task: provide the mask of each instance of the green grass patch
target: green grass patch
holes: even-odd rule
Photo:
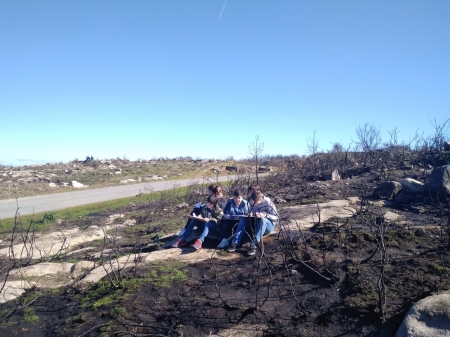
[[[3,316],[7,314],[12,310],[8,308],[6,308],[1,310],[0,311],[0,316]]]
[[[74,264],[80,261],[77,259],[70,259],[64,262],[70,263],[73,263]]]
[[[142,277],[126,277],[121,280],[119,287],[115,287],[108,281],[101,281],[91,286],[91,288],[81,299],[82,306],[87,307],[91,307],[95,309],[116,303],[134,293],[144,284],[150,284],[155,287],[164,288],[169,288],[173,282],[181,282],[187,280],[187,275],[186,264],[178,261],[170,261],[163,264],[159,263],[154,263],[144,268]]]
[[[50,223],[51,223],[56,220],[56,217],[54,213],[52,212],[46,212],[41,219],[36,220],[32,220],[34,224],[43,225]]]
[[[123,314],[127,311],[126,308],[122,307],[115,307],[111,309],[111,315],[116,317],[122,314]]]
[[[20,301],[21,305],[25,305],[25,304],[29,303],[34,300],[41,295],[39,292],[36,292],[32,293],[27,296],[20,297]]]
[[[434,269],[440,273],[443,273],[450,274],[450,267],[441,266],[437,265],[433,265]]]
[[[30,307],[27,307],[23,309],[24,319],[24,321],[29,323],[33,322],[37,322],[39,321],[39,317],[36,315],[35,314],[35,309]]]
[[[48,293],[54,295],[59,293],[60,291],[60,289],[58,288],[52,288],[48,290]]]
[[[228,256],[230,253],[225,249],[221,249],[223,250],[219,250],[215,253],[219,256]]]
[[[323,199],[317,198],[315,199],[302,199],[302,204],[313,204],[322,203],[324,202]]]
[[[187,271],[185,268],[185,263],[177,261],[171,261],[171,262],[161,265],[154,264],[149,267],[153,269],[151,269],[148,275],[151,284],[156,287],[165,288],[169,288],[174,281],[182,282],[187,279]]]

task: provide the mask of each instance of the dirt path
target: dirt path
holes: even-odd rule
[[[84,190],[46,195],[14,199],[0,200],[0,219],[9,218],[14,217],[18,207],[20,215],[30,215],[34,213],[38,213],[58,210],[66,208],[84,205],[111,200],[135,196],[147,190],[160,191],[172,188],[175,186],[180,187],[189,185],[194,180],[190,179],[183,179],[177,180],[151,182],[129,185],[115,186],[103,188]],[[223,176],[218,178],[221,181],[227,181],[235,176]],[[195,179],[199,181],[202,179]]]

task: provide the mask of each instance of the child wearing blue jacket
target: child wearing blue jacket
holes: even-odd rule
[[[249,206],[247,201],[243,198],[241,193],[237,189],[233,193],[233,198],[229,199],[229,200],[225,206],[223,218],[221,222],[220,229],[220,234],[222,238],[221,242],[218,246],[218,248],[227,248],[229,245],[229,239],[232,235],[233,228],[239,221],[241,216],[247,216],[249,213]]]

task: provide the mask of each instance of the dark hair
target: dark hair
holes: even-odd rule
[[[263,195],[261,191],[259,190],[253,190],[252,194],[251,195],[251,199],[256,202],[257,201],[260,199],[262,199]]]
[[[208,186],[208,190],[214,193],[214,195],[218,195],[222,193],[222,189],[220,185],[214,184]]]
[[[252,191],[256,191],[261,192],[261,190],[260,186],[256,184],[253,184],[248,187],[248,192]]]
[[[214,195],[210,195],[209,197],[208,195],[207,202],[208,202],[212,204],[214,204],[214,206],[217,205],[218,201],[218,198]]]
[[[242,196],[242,195],[239,190],[235,190],[233,193],[233,196],[236,197]]]
[[[250,185],[248,189],[249,193],[250,191],[252,192],[250,196],[250,197],[253,201],[257,201],[260,198],[262,198],[262,194],[261,189],[259,185],[253,184],[254,185]]]

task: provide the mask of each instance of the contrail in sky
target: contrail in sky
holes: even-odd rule
[[[220,19],[222,14],[227,2],[227,0],[225,0],[223,7],[220,13],[219,18]]]

